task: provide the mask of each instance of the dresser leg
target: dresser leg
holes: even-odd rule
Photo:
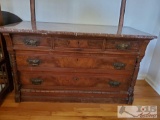
[[[132,105],[134,100],[134,96],[129,96],[128,104]]]
[[[20,94],[17,94],[16,92],[15,97],[15,102],[19,103],[20,102],[21,102],[20,98]]]
[[[21,100],[20,101],[21,96],[20,91],[21,87],[18,76],[17,74],[18,74],[17,70],[16,63],[15,53],[13,52],[9,54],[11,55],[10,56],[13,70],[13,75],[15,86],[15,102],[20,102]]]

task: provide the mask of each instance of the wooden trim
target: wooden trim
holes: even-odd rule
[[[118,29],[117,34],[121,34],[122,32],[123,25],[124,21],[124,17],[126,5],[126,0],[122,0],[121,3],[120,15],[119,20]]]
[[[30,5],[31,17],[31,22],[35,22],[36,21],[35,8],[35,0],[30,0]]]
[[[4,25],[3,24],[3,19],[1,9],[1,3],[0,6],[0,26]]]

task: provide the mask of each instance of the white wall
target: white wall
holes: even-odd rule
[[[127,12],[126,10],[125,25],[127,26],[131,26],[142,31],[158,36],[160,28],[160,24],[159,20],[160,14],[160,9],[159,4],[160,6],[160,0],[127,0],[127,8],[126,6]],[[139,74],[139,79],[144,78],[145,78],[148,72],[148,71],[152,57],[153,53],[157,40],[153,40],[155,41],[151,41],[147,48],[145,57],[143,59],[141,63]]]
[[[91,24],[113,25],[117,25],[118,24],[119,12],[121,1],[122,0],[36,0],[36,5],[37,21],[52,22],[78,23]],[[160,0],[127,0],[126,14],[125,17],[124,25],[126,26],[130,26],[143,31],[147,32],[151,34],[158,35],[158,34],[160,30],[160,9],[159,4],[160,6]],[[157,43],[157,47],[156,44],[157,40],[153,40],[149,45],[146,52],[146,55],[141,63],[140,69],[139,76],[140,79],[144,79],[147,75],[149,69],[149,73],[152,78],[153,76],[153,83],[157,81],[158,73],[157,71],[160,71],[160,66],[157,61],[155,64],[156,58],[158,54],[158,47],[159,43]],[[30,14],[29,1],[31,0],[0,0],[0,1],[2,5],[2,10],[5,10],[14,13],[20,17],[24,20],[29,21],[30,19]],[[155,46],[156,46],[156,49],[154,54],[153,54]],[[155,69],[156,65],[159,68]],[[152,58],[153,55],[153,60]]]
[[[149,69],[148,73],[146,77],[147,82],[159,93],[160,96],[160,35],[159,33],[159,38],[156,45],[155,50],[153,54],[153,55]],[[160,22],[160,19],[159,20]]]
[[[76,23],[95,24],[118,25],[119,14],[119,10],[121,2],[120,0],[36,0],[36,7],[37,21],[50,22]],[[2,5],[2,10],[4,10],[12,12],[19,16],[24,20],[29,21],[30,19],[30,14],[29,1],[31,0],[0,0],[0,1]]]

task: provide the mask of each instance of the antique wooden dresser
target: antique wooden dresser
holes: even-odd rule
[[[7,44],[7,49],[9,52],[13,69],[15,88],[15,98],[16,102],[25,101],[47,101],[70,102],[86,102],[121,103],[132,104],[134,96],[134,89],[141,60],[144,56],[146,48],[149,42],[156,37],[129,27],[122,27],[123,16],[124,12],[124,0],[122,0],[120,23],[118,27],[97,25],[88,25],[74,24],[52,23],[34,22],[34,16],[31,22],[22,22],[1,27],[0,26],[0,31],[3,35]],[[34,11],[33,3],[31,9],[33,17]],[[35,3],[31,0],[31,2]]]

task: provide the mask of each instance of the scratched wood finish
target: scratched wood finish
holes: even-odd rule
[[[105,104],[95,103],[97,104],[89,103],[67,103],[39,102],[31,102],[15,103],[14,100],[14,92],[13,92],[7,96],[0,108],[0,120],[50,120],[54,120],[52,119],[61,120],[117,120],[117,106],[122,104]],[[141,81],[137,81],[135,88],[135,99],[133,103],[133,105],[146,105],[144,106],[151,105],[156,105],[158,109],[156,113],[160,113],[160,96],[149,86],[150,85],[143,80]],[[159,120],[160,118],[160,114],[158,114],[158,118],[154,120]],[[128,118],[123,118],[120,120],[128,120]],[[141,118],[141,120],[146,120],[146,118]]]

